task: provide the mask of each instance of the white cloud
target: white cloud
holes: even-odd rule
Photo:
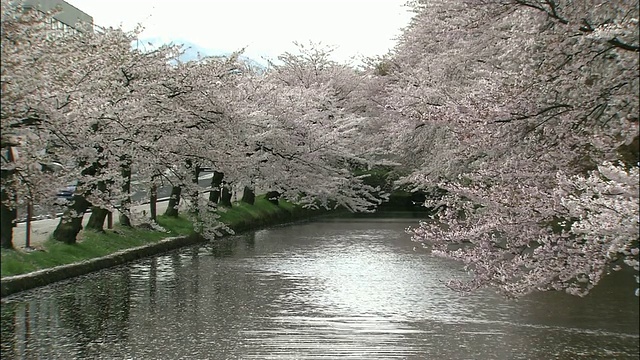
[[[293,41],[305,43],[312,41],[338,47],[335,53],[336,59],[342,61],[356,55],[372,56],[385,54],[394,44],[393,39],[400,34],[400,29],[408,24],[411,15],[402,5],[405,0],[281,0],[277,1],[241,0],[134,0],[66,0],[93,17],[96,24],[102,26],[121,26],[126,29],[132,29],[140,22],[145,28],[141,38],[156,38],[168,42],[182,39],[194,43],[203,48],[230,52],[245,47],[247,56],[258,59],[264,56],[274,58],[281,53],[294,50]]]

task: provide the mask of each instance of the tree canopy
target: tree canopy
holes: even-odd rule
[[[536,290],[563,290],[584,296],[610,271],[630,266],[638,274],[638,123],[639,119],[638,34],[638,2],[621,1],[509,0],[418,0],[410,3],[415,14],[392,51],[357,68],[330,60],[332,49],[315,44],[300,44],[298,53],[286,53],[262,71],[242,61],[241,50],[229,56],[180,61],[181,46],[169,44],[149,51],[137,46],[137,31],[82,29],[72,34],[58,34],[46,27],[47,14],[20,9],[2,0],[2,209],[8,214],[25,201],[50,208],[56,191],[73,180],[78,184],[77,197],[69,204],[63,222],[81,219],[88,206],[130,215],[133,178],[138,189],[155,189],[161,182],[183,190],[201,230],[213,236],[224,226],[217,222],[216,203],[199,195],[198,176],[204,168],[217,171],[217,185],[271,191],[303,206],[343,207],[353,211],[371,211],[387,197],[380,189],[367,185],[357,171],[381,164],[393,165],[402,176],[395,185],[413,190],[438,189],[441,196],[429,198],[425,204],[435,215],[410,230],[413,240],[424,244],[433,254],[462,261],[473,276],[471,280],[450,280],[449,286],[464,291],[491,285],[509,296],[521,296]],[[3,231],[2,245],[11,247],[11,232]],[[76,230],[64,234],[75,241]]]

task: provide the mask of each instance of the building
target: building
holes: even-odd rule
[[[78,9],[72,5],[62,0],[22,0],[22,6],[26,9],[35,9],[45,13],[52,11],[59,10],[59,12],[55,13],[52,19],[49,20],[52,30],[58,30],[64,32],[72,32],[77,31],[77,23],[84,23],[93,25],[93,17]]]

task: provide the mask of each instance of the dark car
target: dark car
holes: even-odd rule
[[[76,184],[70,184],[65,187],[65,188],[61,189],[56,193],[57,203],[63,204],[71,200],[76,190],[77,186]]]

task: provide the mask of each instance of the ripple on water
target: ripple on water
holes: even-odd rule
[[[428,256],[414,247],[404,229],[414,223],[407,219],[329,221],[263,230],[226,239],[222,242],[189,248],[2,299],[2,358],[117,359],[428,359],[551,359],[597,358],[638,359],[638,299],[619,296],[621,287],[614,281],[602,284],[601,291],[584,298],[576,298],[561,294],[537,294],[518,301],[507,300],[486,289],[464,297],[446,288],[441,280],[464,275],[458,264]]]

